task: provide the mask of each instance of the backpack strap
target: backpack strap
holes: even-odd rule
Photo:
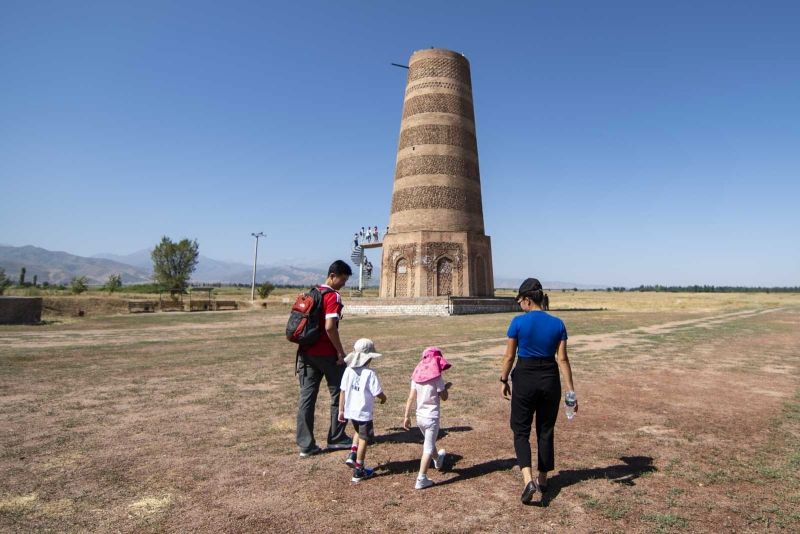
[[[313,287],[309,289],[308,293],[315,291],[320,292],[320,311],[323,311],[324,299],[325,295],[334,291],[334,290],[327,288],[321,289],[317,286],[313,286]],[[299,345],[296,352],[295,369],[295,375],[299,374],[298,373],[299,359],[301,347]],[[303,373],[305,377],[306,369],[305,363],[303,367]]]
[[[334,292],[334,290],[329,288],[320,289],[316,286],[312,289],[318,291],[320,294],[320,312],[324,312],[324,297],[328,294]],[[324,324],[323,327],[324,329]]]

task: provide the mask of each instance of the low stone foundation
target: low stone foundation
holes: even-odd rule
[[[480,297],[422,297],[420,298],[343,298],[345,315],[406,315],[429,316],[443,316],[494,313],[504,313],[519,312],[520,308],[513,297],[484,298]]]
[[[515,297],[451,297],[450,301],[451,315],[481,314],[492,313],[506,313],[521,312],[521,308],[517,303]]]
[[[345,315],[407,315],[430,316],[450,316],[447,297],[439,297],[425,298],[420,298],[343,298]]]
[[[8,325],[15,324],[36,324],[41,322],[43,300],[39,297],[24,297],[0,296],[0,324],[4,324]]]

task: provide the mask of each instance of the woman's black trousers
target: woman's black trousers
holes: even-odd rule
[[[538,449],[538,470],[546,472],[554,470],[554,428],[560,404],[561,389],[558,366],[555,359],[519,358],[517,364],[511,375],[512,381],[512,391],[510,425],[513,432],[515,451],[520,468],[531,467],[531,453],[530,440],[531,426],[534,416],[535,420]]]

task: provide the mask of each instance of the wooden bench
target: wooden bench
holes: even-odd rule
[[[134,300],[127,301],[129,313],[151,313],[156,311],[157,303],[154,301]]]
[[[189,302],[188,311],[192,312],[195,311],[209,311],[213,309],[214,302],[206,300],[194,300]]]
[[[216,310],[229,309],[234,310],[238,310],[238,302],[234,300],[216,300],[214,309]]]
[[[183,311],[184,307],[183,303],[179,301],[166,300],[162,300],[160,304],[160,308],[162,312],[173,311]]]

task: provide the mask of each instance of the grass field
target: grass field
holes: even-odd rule
[[[285,306],[235,312],[97,316],[53,319],[43,326],[0,328],[0,531],[227,531],[333,531],[358,530],[650,532],[689,531],[799,531],[800,522],[800,295],[565,292],[551,292],[551,307],[567,324],[580,413],[569,423],[561,414],[556,427],[556,465],[547,495],[530,508],[520,505],[521,478],[515,466],[507,402],[500,397],[497,379],[506,326],[514,314],[450,317],[346,317],[341,327],[344,343],[371,336],[385,357],[375,365],[390,401],[376,408],[378,443],[369,450],[368,463],[377,467],[377,478],[353,486],[341,452],[299,459],[293,437],[297,393],[293,349],[284,339]],[[421,492],[412,489],[421,447],[420,432],[399,429],[410,374],[423,347],[434,344],[441,346],[453,366],[446,376],[454,385],[444,410],[439,444],[451,453],[447,469],[430,475],[439,484]],[[323,386],[317,406],[317,439],[324,443],[329,400]]]

